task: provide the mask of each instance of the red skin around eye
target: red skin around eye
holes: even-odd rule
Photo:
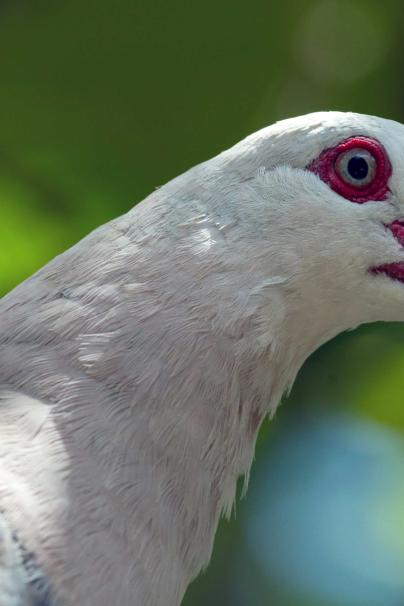
[[[355,136],[340,143],[335,147],[324,150],[307,168],[316,174],[336,192],[345,198],[356,203],[364,203],[370,201],[378,201],[385,200],[389,192],[388,182],[392,171],[390,162],[385,149],[377,140],[363,136]],[[376,172],[373,180],[368,184],[363,187],[353,185],[345,182],[336,170],[336,161],[340,154],[354,148],[359,148],[364,149],[373,155],[376,161]]]

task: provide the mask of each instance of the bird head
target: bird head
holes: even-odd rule
[[[271,318],[276,307],[283,310],[282,332],[295,342],[306,341],[307,352],[343,330],[351,329],[362,323],[376,321],[400,321],[404,319],[404,125],[388,120],[353,113],[322,112],[282,121],[255,133],[190,173],[203,183],[210,216],[216,226],[232,225],[226,236],[239,269],[243,267],[252,282],[239,286],[255,293],[260,283],[268,299],[278,298],[270,310]],[[216,248],[220,238],[210,229],[211,250]],[[205,256],[210,253],[205,246]]]

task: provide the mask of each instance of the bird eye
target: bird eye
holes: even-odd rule
[[[359,148],[354,149],[341,153],[337,158],[335,162],[335,169],[346,183],[360,188],[369,185],[376,175],[377,164],[375,158],[368,150]]]
[[[361,203],[386,199],[389,191],[388,182],[391,175],[391,165],[385,149],[377,140],[362,136],[358,136],[343,141],[336,146],[322,152],[319,157],[309,165],[308,169],[316,174],[336,192],[345,198],[357,203]]]

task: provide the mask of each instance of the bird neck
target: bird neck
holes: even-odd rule
[[[10,406],[10,428],[2,436],[2,446],[7,455],[7,474],[2,472],[0,495],[8,511],[16,512],[12,521],[27,548],[35,552],[45,572],[52,570],[56,593],[68,604],[85,603],[90,592],[98,606],[135,603],[157,606],[177,606],[191,580],[209,560],[220,514],[229,514],[234,501],[238,476],[248,477],[258,431],[265,414],[274,412],[284,390],[290,386],[304,358],[325,339],[327,321],[305,323],[301,305],[294,310],[286,293],[287,281],[280,275],[269,278],[264,261],[252,269],[241,254],[207,256],[204,246],[214,246],[199,229],[192,236],[194,259],[161,255],[154,240],[155,253],[129,246],[123,238],[121,257],[115,253],[110,275],[105,274],[105,264],[91,265],[92,284],[89,288],[83,267],[83,284],[63,284],[57,300],[64,323],[59,330],[70,338],[55,339],[48,318],[52,317],[54,300],[43,303],[44,275],[37,276],[39,298],[30,315],[45,318],[37,339],[38,352],[19,350],[29,382],[23,387],[35,400]],[[226,242],[216,225],[210,226],[209,239]],[[44,472],[35,477],[29,470],[36,466]],[[23,417],[30,436],[20,432]],[[30,330],[29,316],[19,328]],[[41,519],[41,532],[37,534],[35,520]],[[54,272],[48,271],[54,293]],[[75,266],[68,256],[61,263]],[[38,372],[37,359],[46,360]],[[134,269],[128,281],[127,265]],[[10,378],[13,374],[13,363],[10,359]],[[111,255],[107,247],[101,253]]]
[[[191,580],[209,560],[220,515],[231,511],[239,475],[247,475],[252,461],[257,433],[265,414],[276,405],[289,377],[278,371],[282,361],[274,353],[272,331],[262,321],[261,297],[237,297],[233,305],[224,292],[217,303],[218,291],[211,287],[204,305],[199,284],[161,306],[162,294],[158,287],[135,283],[127,285],[128,311],[119,315],[123,320],[103,335],[98,332],[83,335],[80,325],[72,335],[69,347],[41,344],[40,352],[48,360],[44,376],[35,372],[35,355],[28,359],[26,367],[31,383],[23,388],[35,397],[22,399],[17,393],[11,395],[7,431],[2,431],[2,447],[7,453],[7,472],[0,483],[0,499],[13,516],[12,521],[26,547],[36,555],[41,566],[51,578],[56,595],[68,605],[85,602],[89,592],[98,605],[142,603],[157,606],[177,606]],[[93,313],[92,322],[107,327],[113,304],[105,287],[92,308],[79,307],[80,313]],[[44,469],[40,476],[31,473],[32,468]],[[35,519],[41,520],[41,532],[37,533]]]

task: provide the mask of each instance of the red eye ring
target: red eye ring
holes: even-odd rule
[[[368,201],[378,201],[385,200],[389,192],[388,181],[392,173],[391,165],[386,150],[377,140],[364,136],[356,136],[343,141],[336,146],[325,150],[307,168],[316,174],[336,192],[347,199],[357,203],[364,203]],[[358,150],[358,156],[366,157],[368,153],[373,160],[371,168],[372,172],[370,180],[354,183],[353,179],[348,180],[341,167],[344,163],[344,155],[353,150]]]

